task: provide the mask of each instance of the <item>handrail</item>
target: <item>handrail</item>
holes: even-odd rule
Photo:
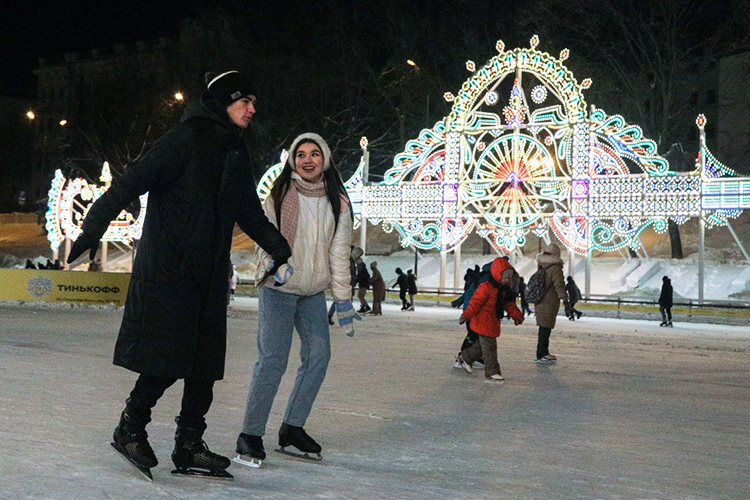
[[[737,309],[750,309],[750,301],[746,300],[704,300],[701,302],[696,299],[681,299],[673,302],[673,307],[704,308]],[[634,297],[623,297],[616,295],[591,294],[582,296],[581,303],[608,303],[620,305],[630,304],[637,305],[647,305],[658,306],[658,298]],[[463,289],[445,288],[441,289],[433,287],[420,287],[417,295],[426,295],[449,296],[457,297],[463,294]],[[254,280],[239,280],[239,285],[254,285]],[[391,287],[386,289],[387,292],[398,293],[398,288]]]

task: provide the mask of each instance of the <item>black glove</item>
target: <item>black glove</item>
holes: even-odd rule
[[[83,231],[74,242],[66,263],[70,264],[86,251],[90,249],[90,260],[94,260],[98,249],[100,239],[93,236]]]
[[[273,262],[273,266],[268,272],[269,276],[273,276],[283,264],[286,264],[291,256],[291,251],[281,251],[271,255]]]

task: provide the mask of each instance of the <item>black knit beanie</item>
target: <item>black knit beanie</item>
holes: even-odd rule
[[[250,80],[242,75],[237,71],[229,71],[217,75],[216,73],[206,73],[204,77],[209,94],[225,107],[229,106],[240,98],[251,95],[256,96],[255,88]]]

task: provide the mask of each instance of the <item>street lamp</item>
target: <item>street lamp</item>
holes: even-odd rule
[[[429,126],[429,94],[426,95],[425,118],[425,126]],[[405,62],[414,68],[417,72],[421,71],[419,67],[413,60],[409,59]]]
[[[35,119],[35,115],[33,111],[29,110],[26,114],[26,115],[29,120],[33,120]]]
[[[176,92],[174,95],[174,97],[177,101],[181,101],[184,99],[184,95],[180,92]]]

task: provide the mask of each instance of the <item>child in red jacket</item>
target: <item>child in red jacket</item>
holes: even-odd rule
[[[520,310],[516,307],[511,286],[514,270],[512,266],[506,259],[496,257],[491,266],[491,278],[479,286],[470,301],[469,305],[458,320],[460,325],[470,319],[470,328],[479,335],[479,341],[464,349],[459,355],[459,361],[467,373],[472,373],[472,362],[483,357],[485,366],[485,376],[488,382],[500,382],[504,381],[497,358],[497,338],[500,334],[502,319],[506,310],[517,326],[523,322],[524,317]]]

